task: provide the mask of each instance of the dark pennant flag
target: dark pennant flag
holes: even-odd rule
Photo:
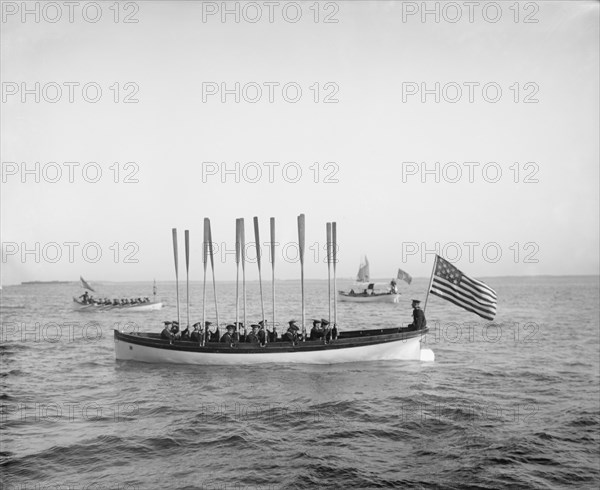
[[[449,301],[492,322],[496,313],[497,297],[496,292],[481,281],[471,278],[464,274],[458,269],[440,256],[436,256],[436,264],[430,291],[433,294]]]

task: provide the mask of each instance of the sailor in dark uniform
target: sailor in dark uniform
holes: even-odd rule
[[[84,291],[83,295],[82,295],[79,297],[85,305],[86,304],[87,304],[89,300],[89,295],[87,291]]]
[[[237,334],[236,337],[239,342],[245,342],[247,333],[243,323],[238,321],[236,331]]]
[[[422,329],[426,327],[426,319],[424,313],[420,308],[420,300],[412,300],[413,314],[413,323],[408,326],[409,329],[414,330],[418,330]]]
[[[189,324],[181,333],[181,340],[190,340],[190,329]]]
[[[258,324],[252,324],[251,327],[252,331],[246,336],[246,342],[249,343],[255,344],[259,344],[260,341],[258,336],[259,326]]]
[[[332,336],[332,326],[331,326],[329,321],[325,319],[321,319],[321,323],[323,331],[323,335],[325,339],[326,343],[330,341]]]
[[[178,340],[180,339],[181,335],[178,321],[173,321],[172,323],[171,332],[173,335],[173,339]]]
[[[323,328],[322,328],[320,320],[315,319],[314,321],[313,319],[313,327],[311,328],[310,335],[310,340],[318,340],[322,338],[324,334]]]
[[[164,328],[161,333],[161,338],[171,341],[173,340],[173,335],[171,331],[171,322],[167,321],[164,322]]]
[[[259,340],[260,345],[265,345],[266,341],[266,327],[267,321],[262,319],[259,323],[258,321],[259,329],[257,333],[257,336]]]
[[[221,337],[220,342],[223,343],[232,344],[234,341],[234,333],[235,329],[234,325],[229,324],[231,325],[227,325],[227,332]]]
[[[202,337],[201,338],[200,328],[201,324],[202,323],[198,322],[194,324],[193,325],[193,330],[190,335],[190,340],[194,342],[198,342],[199,343]]]
[[[298,341],[298,332],[299,328],[297,325],[295,320],[292,320],[288,322],[289,326],[285,334],[283,335],[282,340],[286,340],[294,343]]]

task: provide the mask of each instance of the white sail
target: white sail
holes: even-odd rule
[[[358,282],[356,283],[368,283],[370,280],[369,264],[366,256],[365,254],[364,261],[361,261],[358,272],[356,281]]]

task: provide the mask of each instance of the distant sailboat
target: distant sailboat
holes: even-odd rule
[[[340,301],[361,303],[370,302],[378,302],[395,303],[399,302],[400,294],[397,290],[395,279],[388,283],[376,283],[370,282],[370,272],[368,259],[365,254],[364,260],[361,260],[359,267],[355,284],[353,284],[349,292],[343,291],[338,291],[338,296]]]

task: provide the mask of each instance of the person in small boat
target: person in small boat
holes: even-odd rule
[[[120,304],[119,300],[115,298],[114,300],[113,298],[112,304],[113,306],[117,306],[120,305]]]
[[[239,321],[236,325],[236,338],[238,342],[245,342],[247,333],[243,323]]]
[[[168,321],[164,321],[164,328],[161,333],[161,338],[171,341],[172,341],[174,336],[173,335],[171,329],[171,325],[172,323]]]
[[[259,344],[259,339],[258,334],[260,325],[256,324],[252,324],[251,327],[251,331],[246,337],[246,342],[249,343],[255,344]]]
[[[201,338],[202,338],[200,330],[201,322],[196,322],[198,323],[193,324],[193,330],[190,335],[190,340],[196,342],[200,342]]]
[[[144,301],[145,303],[150,302],[150,301],[149,297],[144,297]]]
[[[179,340],[181,336],[181,334],[179,324],[177,321],[173,321],[172,323],[171,332],[173,335],[173,337],[175,340]]]
[[[412,300],[413,316],[413,323],[408,326],[409,329],[414,330],[419,330],[425,328],[427,324],[425,316],[423,311],[420,307],[420,300]]]
[[[356,294],[354,290],[355,289],[351,289],[349,293],[350,296],[355,296]]]
[[[390,283],[390,294],[398,294],[398,289],[397,284],[395,280],[392,280]]]
[[[89,295],[87,291],[84,291],[83,295],[82,295],[78,298],[81,299],[84,304],[87,304],[89,300]]]
[[[321,323],[323,331],[323,335],[325,339],[326,343],[330,341],[332,336],[332,327],[329,321],[325,319],[321,319]]]
[[[188,324],[186,327],[181,333],[180,339],[183,340],[190,340],[190,328]]]
[[[266,326],[267,322],[266,320],[262,320],[258,322],[259,328],[258,333],[257,331],[257,336],[261,345],[265,345],[266,337]]]
[[[311,328],[309,340],[318,340],[324,337],[324,332],[320,320],[315,319],[314,321],[313,319],[313,327]]]
[[[287,330],[285,334],[283,335],[282,340],[286,340],[294,343],[298,341],[298,332],[299,328],[296,323],[298,323],[294,320],[292,320],[288,322],[289,325]]]
[[[225,334],[221,337],[220,342],[230,344],[234,342],[234,336],[235,326],[231,324],[228,324],[226,328],[227,330]]]

